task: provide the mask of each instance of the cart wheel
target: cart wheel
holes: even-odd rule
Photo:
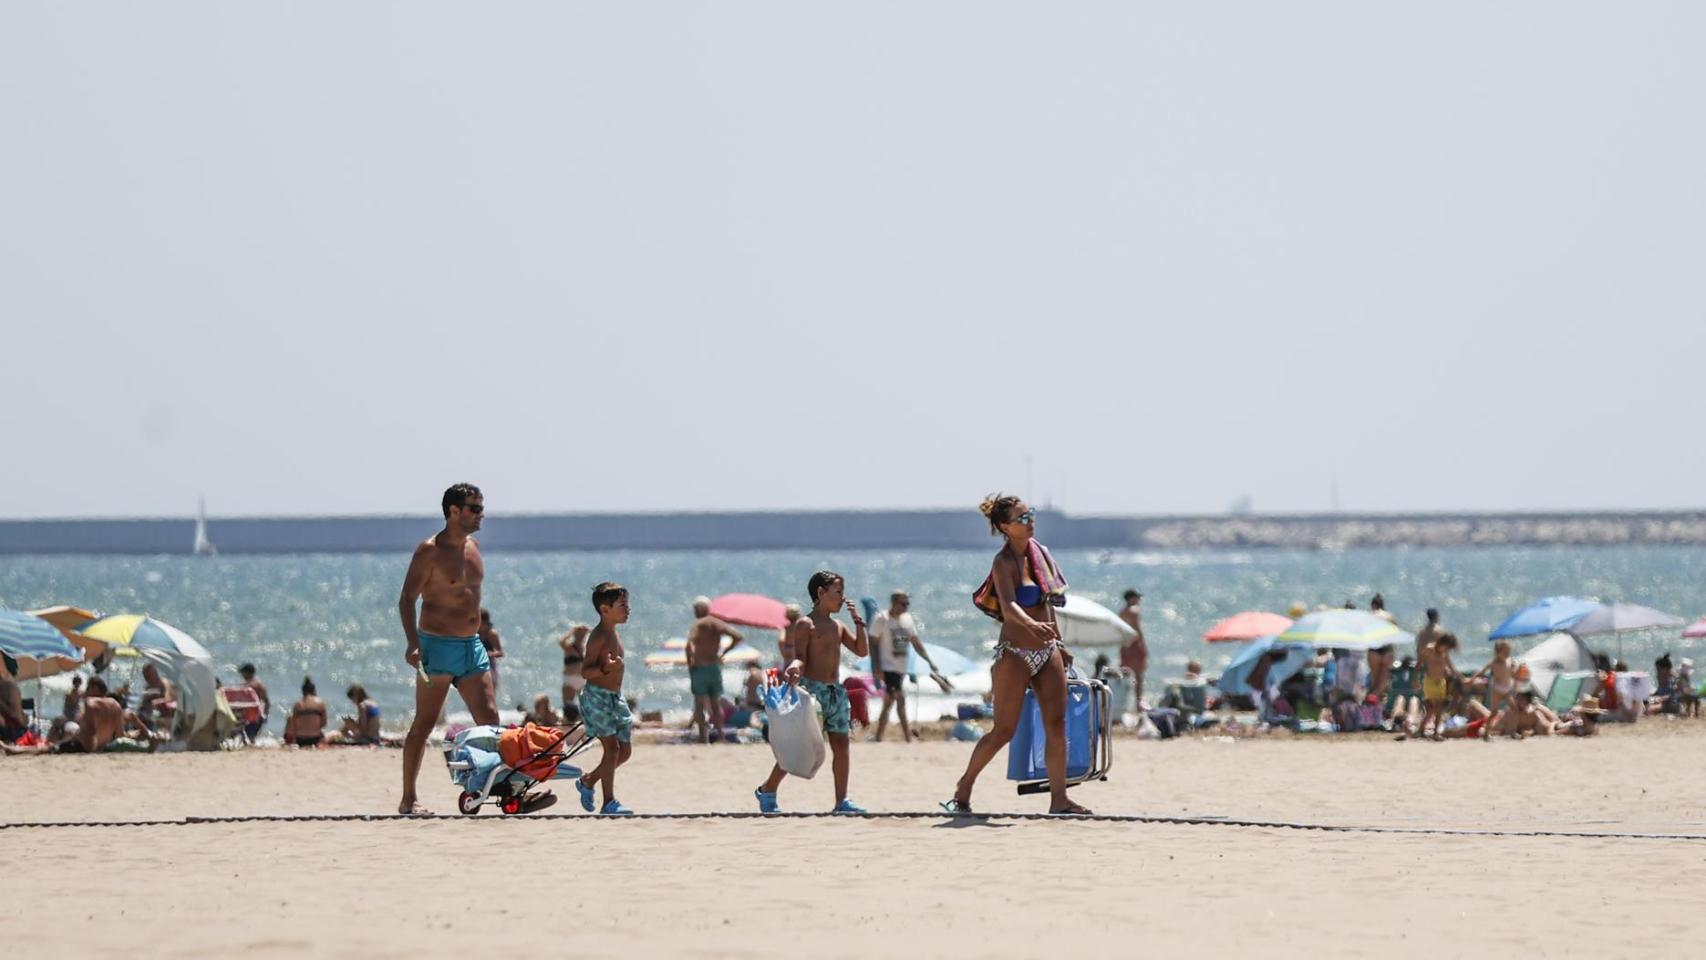
[[[482,799],[479,794],[471,791],[463,791],[458,798],[458,808],[460,813],[464,815],[474,815],[478,813],[482,804]]]
[[[504,799],[501,805],[501,809],[504,814],[511,815],[519,813],[521,805],[521,798],[512,796]]]

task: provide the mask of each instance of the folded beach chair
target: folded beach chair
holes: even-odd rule
[[[1066,713],[1067,785],[1093,780],[1105,780],[1112,763],[1111,730],[1111,713],[1108,689],[1103,682],[1084,678],[1075,669],[1069,670]],[[1031,691],[1027,690],[1019,724],[1009,745],[1008,779],[1018,781],[1017,791],[1020,795],[1046,792],[1049,788],[1045,757],[1045,736],[1041,712]]]
[[[219,687],[218,694],[239,722],[238,737],[245,743],[252,742],[245,731],[247,727],[257,723],[264,718],[262,701],[257,691],[247,686]]]
[[[1597,676],[1594,671],[1561,672],[1555,679],[1545,703],[1548,709],[1561,714],[1572,708],[1579,700],[1585,684]]]

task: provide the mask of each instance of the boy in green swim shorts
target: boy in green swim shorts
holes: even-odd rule
[[[605,581],[593,589],[592,601],[600,621],[587,637],[582,674],[587,683],[578,699],[586,734],[598,740],[602,749],[600,764],[576,781],[583,810],[594,811],[594,786],[602,783],[603,805],[597,809],[603,815],[631,815],[633,811],[625,807],[614,797],[614,771],[631,757],[632,715],[621,692],[625,672],[624,651],[615,627],[629,620],[630,606],[627,588]]]
[[[808,594],[814,603],[811,613],[791,624],[786,638],[794,656],[785,669],[786,681],[803,686],[821,706],[823,726],[831,748],[836,800],[835,813],[861,814],[866,811],[847,799],[850,764],[850,705],[845,688],[839,682],[839,648],[844,646],[858,656],[867,656],[869,646],[866,626],[854,604],[845,600],[845,582],[840,575],[830,571],[818,571],[808,580]],[[776,792],[786,773],[777,764],[764,784],[755,791],[761,813],[779,813]],[[834,619],[834,614],[844,606],[856,626],[853,632]]]

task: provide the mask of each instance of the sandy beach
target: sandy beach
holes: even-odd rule
[[[1698,894],[1689,872],[1706,859],[1706,840],[1609,838],[1605,834],[1706,834],[1699,807],[1702,778],[1686,760],[1706,745],[1706,724],[1651,721],[1589,740],[1402,743],[1371,737],[1118,741],[1112,779],[1075,790],[1097,813],[1306,822],[1330,827],[1442,828],[1443,834],[1159,823],[920,819],[599,819],[579,813],[572,792],[548,815],[409,821],[280,822],[6,828],[4,896],[10,919],[1,955],[72,956],[123,949],[127,955],[416,957],[539,951],[580,956],[1025,956],[1177,949],[1345,949],[1394,957],[1483,954],[1507,947],[1560,956],[1620,956],[1677,946],[1689,933]],[[3,759],[4,823],[386,813],[395,807],[400,752],[358,749]],[[641,746],[618,782],[625,802],[641,812],[744,812],[771,759],[765,746]],[[934,811],[970,747],[931,741],[855,745],[852,795],[875,812]],[[1017,797],[996,763],[974,797],[981,812],[1042,813],[1043,797]],[[783,784],[784,810],[821,811],[832,803],[827,769],[814,781]],[[453,809],[455,791],[430,753],[422,797],[441,812]]]

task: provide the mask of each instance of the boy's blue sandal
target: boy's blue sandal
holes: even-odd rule
[[[755,789],[754,794],[758,801],[760,813],[768,814],[780,812],[776,794],[764,792],[760,789]]]
[[[832,813],[836,814],[857,815],[861,815],[869,812],[863,808],[858,806],[848,799],[844,799],[837,804]]]
[[[577,779],[575,783],[579,794],[581,805],[586,812],[592,812],[596,809],[595,800],[595,788]]]
[[[633,811],[625,807],[618,800],[612,799],[605,803],[603,807],[600,811],[600,815],[609,816],[630,816],[635,815]]]

